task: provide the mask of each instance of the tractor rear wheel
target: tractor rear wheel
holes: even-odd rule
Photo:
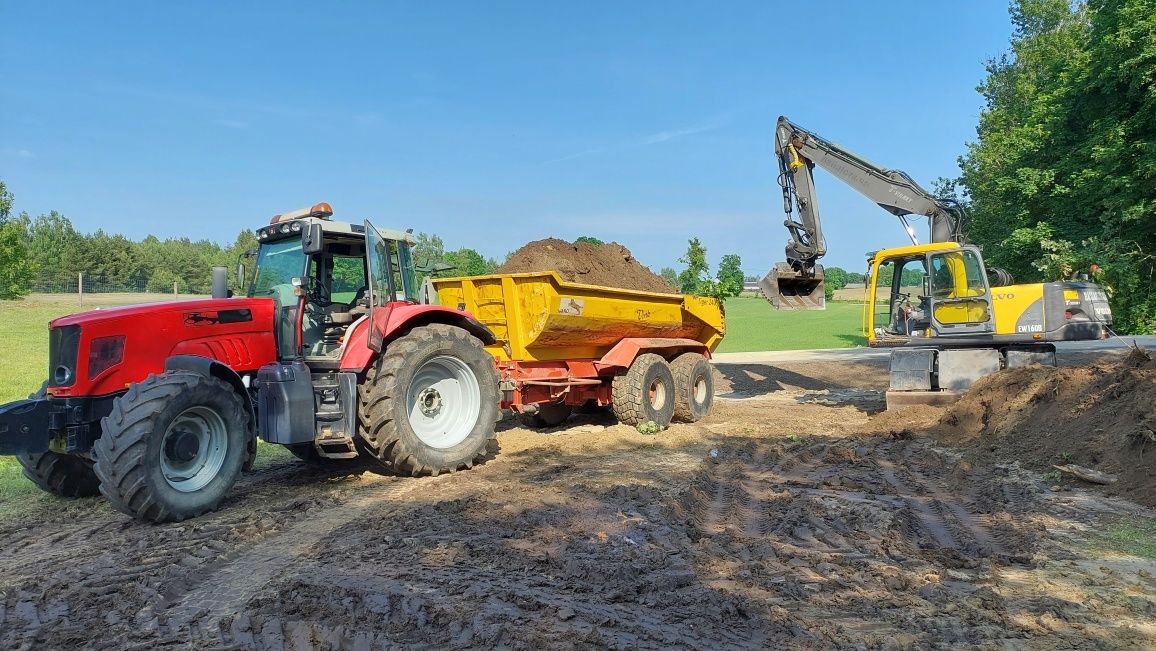
[[[378,458],[395,472],[412,476],[429,475],[471,467],[486,454],[489,442],[496,437],[495,424],[498,418],[498,376],[492,356],[484,349],[480,341],[461,328],[443,324],[420,326],[390,343],[377,362],[368,372],[359,390],[361,403],[359,411],[361,436]]]
[[[48,451],[40,454],[25,454],[17,455],[17,459],[22,467],[25,476],[43,490],[62,497],[75,498],[99,495],[99,481],[93,469],[93,463],[84,457]]]
[[[675,359],[671,366],[675,382],[675,403],[674,418],[684,422],[697,422],[708,414],[713,404],[713,378],[711,366],[706,357],[698,353],[684,353]]]
[[[251,435],[248,416],[241,396],[225,381],[191,372],[173,371],[151,376],[134,385],[114,402],[112,412],[102,420],[102,435],[94,446],[95,470],[100,480],[100,489],[115,508],[142,521],[159,522],[180,521],[215,509],[235,482],[247,457]]]
[[[647,353],[638,356],[625,374],[614,378],[612,384],[612,406],[619,421],[632,426],[651,421],[664,428],[669,425],[673,416],[675,404],[675,384],[671,369],[665,360],[657,354]]]

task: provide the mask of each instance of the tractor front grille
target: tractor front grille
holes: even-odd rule
[[[76,377],[76,369],[81,335],[80,326],[75,325],[50,328],[49,339],[49,361],[48,374],[50,387],[66,387],[74,384]]]

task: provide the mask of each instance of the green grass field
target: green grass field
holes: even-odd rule
[[[829,302],[824,311],[777,311],[762,297],[734,297],[725,302],[727,333],[717,351],[721,353],[734,352],[798,350],[821,348],[843,348],[866,345],[866,341],[861,332],[861,303]]]

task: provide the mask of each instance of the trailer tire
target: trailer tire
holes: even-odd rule
[[[625,424],[634,426],[651,420],[664,429],[671,423],[675,406],[675,383],[671,368],[661,356],[650,352],[637,357],[624,375],[614,377],[612,384],[612,406],[615,414],[619,421]]]
[[[684,422],[696,422],[709,414],[713,404],[713,377],[711,365],[703,354],[688,352],[679,356],[670,364],[675,382],[675,398],[674,419]]]
[[[399,474],[420,476],[471,468],[483,459],[496,435],[495,424],[500,414],[498,406],[498,375],[493,358],[478,339],[461,328],[444,324],[433,324],[415,328],[407,334],[391,342],[367,374],[359,389],[360,436],[378,459]]]
[[[81,456],[49,451],[37,454],[21,454],[16,456],[25,476],[43,490],[61,497],[72,498],[99,496],[99,480],[94,472],[92,462]]]
[[[234,484],[247,457],[251,435],[248,416],[240,395],[226,381],[192,372],[171,371],[158,375],[151,375],[114,401],[111,413],[102,419],[102,435],[94,445],[95,471],[100,480],[100,490],[117,510],[147,522],[174,522],[197,516],[215,509]]]
[[[545,404],[539,405],[539,410],[533,414],[522,414],[522,421],[526,426],[534,428],[544,428],[553,427],[559,425],[569,418],[573,411],[573,406],[562,403],[555,403],[553,404]]]

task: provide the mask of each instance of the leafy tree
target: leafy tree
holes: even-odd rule
[[[27,294],[31,288],[34,265],[30,258],[27,246],[29,219],[25,213],[15,219],[11,217],[14,201],[14,197],[8,190],[4,182],[0,180],[0,300],[17,299]]]
[[[839,267],[827,267],[824,269],[825,279],[825,285],[831,287],[832,291],[844,288],[848,283],[848,272]]]
[[[576,243],[585,243],[593,245],[599,246],[604,244],[603,240],[590,236],[581,236],[576,239]]]
[[[462,248],[445,254],[444,262],[454,268],[443,272],[435,273],[435,277],[456,276],[472,276],[492,274],[498,265],[495,260],[486,258],[472,248]]]
[[[1109,289],[1119,331],[1156,332],[1156,97],[1151,90],[1156,74],[1156,3],[1152,0],[1096,0],[1074,4],[1064,0],[1016,0],[1010,9],[1015,30],[1007,53],[987,64],[987,77],[979,89],[985,100],[975,140],[962,158],[960,183],[970,200],[970,239],[985,246],[987,263],[1008,269],[1021,281],[1055,280],[1096,263],[1101,270],[1095,278]]]
[[[680,283],[677,272],[672,267],[663,267],[660,271],[660,275],[672,288],[676,289],[680,287]]]
[[[717,295],[722,298],[737,296],[742,292],[744,275],[741,268],[741,257],[735,254],[728,254],[723,256],[719,264],[716,275],[717,282]]]
[[[706,250],[698,238],[688,239],[688,251],[678,261],[688,266],[678,274],[678,290],[685,294],[708,294],[711,284],[709,277],[709,267],[706,257]]]

